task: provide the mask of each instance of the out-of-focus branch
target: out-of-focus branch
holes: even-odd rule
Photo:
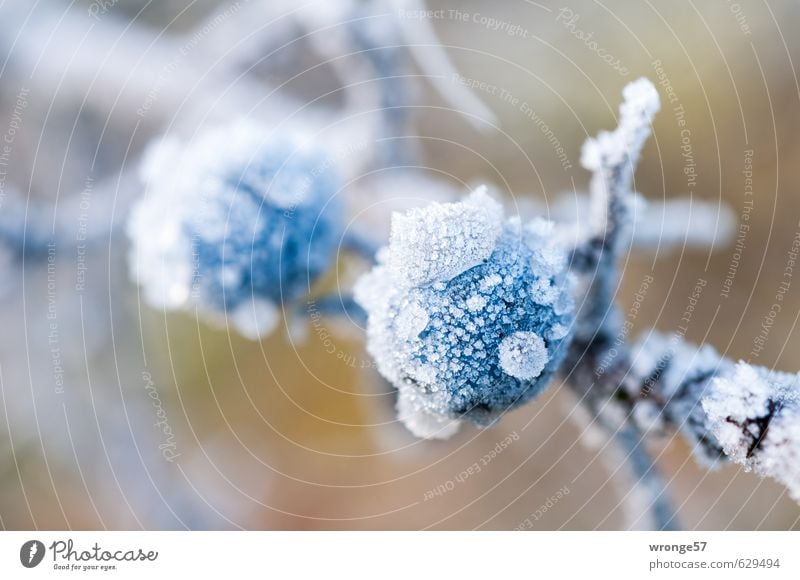
[[[630,238],[622,243],[629,244],[633,250],[657,251],[661,254],[677,249],[708,249],[714,251],[726,247],[733,239],[736,227],[736,217],[730,206],[690,196],[658,200],[646,199],[638,193],[634,194],[629,231]],[[591,216],[589,196],[581,192],[559,195],[550,205],[536,204],[529,212],[540,215],[546,212],[564,228],[564,237],[569,240],[584,240],[592,235],[590,224]]]
[[[31,256],[47,253],[49,247],[56,245],[60,247],[87,246],[108,243],[112,236],[123,231],[122,225],[127,218],[128,210],[142,188],[133,172],[123,172],[96,181],[88,179],[83,190],[66,196],[54,203],[37,199],[30,199],[11,187],[0,205],[0,242],[11,254]]]
[[[497,118],[488,106],[465,86],[452,80],[457,76],[457,70],[442,47],[428,18],[406,18],[401,27],[402,33],[417,65],[440,96],[455,110],[464,114],[467,121],[478,130],[486,132],[497,122]],[[403,13],[425,14],[427,4],[422,0],[389,0],[390,4],[398,11],[398,18]]]

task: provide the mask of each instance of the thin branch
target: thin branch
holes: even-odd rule
[[[616,439],[627,462],[626,464],[632,474],[632,486],[626,498],[636,497],[651,521],[647,522],[648,528],[663,531],[680,529],[673,505],[668,496],[664,482],[646,448],[641,432],[633,426],[623,428],[616,433]],[[640,513],[635,521],[641,521]]]
[[[592,234],[582,249],[583,254],[578,261],[585,272],[593,270],[586,297],[586,311],[582,313],[576,336],[580,340],[593,340],[599,332],[614,333],[613,302],[618,279],[617,262],[632,220],[631,211],[635,196],[632,186],[634,168],[644,144],[650,133],[652,120],[660,106],[658,94],[652,84],[646,79],[642,78],[626,86],[623,92],[624,101],[620,108],[619,126],[612,132],[602,132],[595,138],[588,139],[584,145],[581,161],[585,168],[593,172],[591,183],[591,200],[593,207]]]
[[[497,123],[497,117],[487,105],[464,85],[453,80],[457,78],[457,70],[441,45],[429,20],[425,18],[410,19],[406,18],[400,28],[415,61],[438,94],[454,109],[463,114],[466,120],[475,128],[485,133],[490,131],[492,125]],[[398,11],[398,18],[401,11],[422,14],[427,10],[424,0],[389,0]]]

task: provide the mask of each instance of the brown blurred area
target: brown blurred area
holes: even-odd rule
[[[793,62],[800,58],[797,11],[791,3],[734,4],[729,2],[534,2],[515,0],[500,3],[471,1],[429,2],[430,9],[468,13],[467,19],[433,18],[433,23],[461,75],[499,89],[495,94],[474,90],[498,116],[498,129],[481,134],[432,92],[423,92],[416,127],[428,169],[457,183],[490,182],[510,204],[532,198],[549,205],[561,194],[585,190],[589,178],[578,162],[585,137],[614,126],[622,86],[641,75],[659,81],[653,62],[660,61],[678,100],[663,103],[636,177],[636,189],[652,201],[686,195],[730,206],[738,217],[745,211],[745,151],[752,150],[753,206],[741,256],[728,297],[720,295],[734,257],[733,243],[713,252],[685,249],[632,254],[626,261],[617,301],[629,305],[646,274],[653,277],[633,334],[652,328],[676,330],[698,278],[708,281],[685,335],[690,341],[712,344],[726,356],[788,371],[800,368],[800,277],[792,283],[762,351],[754,358],[750,352],[786,268],[787,252],[800,227],[800,163],[800,88]],[[210,514],[205,525],[222,528],[299,529],[617,529],[642,525],[641,506],[629,506],[627,473],[609,444],[588,445],[585,420],[567,387],[555,383],[539,400],[509,414],[488,430],[467,427],[445,443],[415,440],[393,419],[393,396],[377,375],[353,324],[330,322],[325,340],[312,328],[303,342],[279,333],[261,342],[250,342],[181,314],[164,316],[139,304],[136,289],[120,284],[116,332],[142,319],[142,342],[183,456],[172,476],[186,479]],[[690,529],[800,529],[800,508],[780,486],[728,465],[713,471],[697,464],[682,437],[676,436],[650,442],[683,527]],[[139,513],[116,498],[98,507],[75,469],[50,467],[39,448],[24,452],[7,441],[0,470],[0,513],[5,529],[139,527]],[[140,9],[146,2],[128,2],[117,11],[158,26],[187,7],[181,1]],[[612,68],[565,24],[562,8],[580,17],[573,23],[628,68],[627,76]],[[688,181],[675,107],[684,108],[696,175],[694,183]],[[531,110],[552,130],[572,166],[566,170],[551,141],[529,115]],[[178,18],[193,22],[215,6],[205,1]],[[493,31],[485,18],[508,25]],[[102,354],[87,364],[111,364]],[[127,346],[136,351],[138,336]]]

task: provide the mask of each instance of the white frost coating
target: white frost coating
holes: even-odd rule
[[[500,343],[499,356],[501,367],[507,374],[521,380],[530,380],[539,376],[549,360],[549,355],[543,339],[537,333],[525,331],[518,331],[508,336]]]
[[[539,278],[530,288],[534,300],[537,304],[546,305],[552,305],[559,299],[562,294],[561,288],[551,283],[550,279],[544,278]]]
[[[651,331],[641,337],[631,348],[631,370],[634,376],[642,378],[648,377],[658,370],[660,374],[659,389],[664,397],[672,397],[686,380],[694,374],[703,374],[721,370],[728,365],[711,345],[698,346],[683,341],[679,334],[666,334],[656,331]],[[667,363],[663,361],[667,356]]]
[[[195,307],[209,316],[213,315],[193,292],[196,274],[192,240],[185,230],[188,223],[205,242],[221,241],[230,235],[227,211],[219,211],[216,206],[229,185],[225,183],[232,168],[256,168],[264,161],[254,158],[269,136],[258,125],[241,121],[223,127],[206,130],[187,143],[168,137],[150,146],[146,152],[140,170],[140,175],[147,188],[146,193],[132,209],[126,230],[132,243],[129,258],[132,279],[143,289],[145,299],[153,306],[171,310]],[[276,176],[252,171],[247,174],[247,185],[257,189],[272,203],[280,207],[292,207],[303,204],[309,185],[301,172],[283,171]],[[277,307],[265,300],[247,301],[227,316],[246,337],[257,338],[272,330],[277,323]],[[240,284],[236,270],[220,269],[218,282],[222,288]],[[305,143],[301,133],[285,138],[299,152]],[[254,200],[251,211],[258,212],[258,206]]]
[[[644,143],[649,136],[651,122],[660,108],[660,100],[654,85],[647,78],[641,78],[628,84],[623,90],[623,102],[620,107],[620,120],[617,128],[613,132],[601,131],[596,138],[589,138],[584,145],[581,157],[581,163],[587,170],[594,171],[628,162],[634,167]]]
[[[485,292],[498,285],[502,283],[502,278],[496,274],[492,274],[481,280],[479,284],[479,287],[482,292]]]
[[[190,299],[192,274],[191,261],[186,258],[191,255],[191,245],[181,234],[178,225],[168,218],[167,213],[154,204],[141,203],[132,210],[128,226],[128,231],[131,238],[137,240],[137,244],[131,251],[129,260],[132,280],[142,288],[147,302],[157,308],[174,309],[184,307]]]
[[[258,125],[251,122],[237,121],[228,125],[203,131],[185,144],[173,137],[166,137],[147,149],[140,171],[141,179],[153,190],[147,196],[169,196],[183,202],[197,201],[199,195],[209,189],[213,192],[216,178],[225,177],[232,167],[255,167],[261,160],[254,158],[269,140],[270,134]],[[304,192],[308,190],[307,176],[288,171],[280,171],[273,175],[264,175],[262,183],[257,182],[258,174],[249,173],[247,177],[249,183],[261,191],[263,195],[276,205],[287,208],[302,204],[305,199]],[[298,129],[292,134],[280,136],[287,141],[287,147],[293,148],[298,156],[310,139]]]
[[[557,308],[571,309],[571,287],[565,279],[566,258],[552,251],[551,224],[537,220],[528,227],[513,218],[503,222],[501,207],[480,190],[463,202],[433,205],[396,216],[390,244],[377,253],[377,264],[354,284],[354,299],[367,313],[366,346],[381,375],[402,393],[398,409],[402,418],[417,435],[428,437],[440,431],[443,423],[456,416],[483,425],[526,394],[535,395],[528,381],[539,380],[536,389],[543,389],[552,374],[550,353],[569,334],[567,328],[558,328],[552,338],[547,331],[556,324],[570,325],[572,316],[557,314]],[[547,277],[546,284],[539,284],[540,277]]]
[[[400,311],[396,319],[396,325],[398,330],[398,334],[407,340],[417,337],[426,327],[429,321],[429,315],[418,303],[413,302],[404,309]]]
[[[277,327],[279,320],[279,309],[271,302],[263,299],[255,298],[253,300],[244,302],[238,305],[229,315],[229,320],[243,336],[252,340],[256,340],[269,334]]]
[[[553,243],[554,222],[541,218],[534,218],[524,226],[522,230],[526,244],[533,251],[532,266],[540,277],[530,289],[536,302],[543,305],[554,305],[557,313],[561,313],[564,308],[572,308],[571,299],[563,304],[556,304],[567,297],[558,283],[553,284],[552,280],[557,280],[561,278],[560,274],[567,270],[567,256],[560,243]]]
[[[731,375],[713,379],[710,393],[702,400],[702,406],[708,417],[711,429],[725,452],[732,460],[761,475],[772,477],[786,486],[793,499],[800,502],[800,402],[798,398],[800,380],[797,375],[773,372],[740,362]]]
[[[588,138],[582,149],[581,164],[593,173],[591,182],[592,228],[597,232],[619,237],[619,232],[608,232],[608,225],[620,225],[627,228],[630,224],[624,223],[620,214],[627,216],[633,213],[633,193],[631,189],[632,176],[642,148],[651,131],[652,120],[660,108],[659,96],[653,84],[647,78],[641,78],[625,86],[623,93],[624,100],[620,108],[619,126],[613,131],[601,131],[596,138]]]
[[[361,276],[354,285],[353,289],[355,301],[370,313],[370,322],[367,326],[367,350],[376,362],[380,371],[391,383],[396,385],[401,382],[401,375],[394,356],[394,348],[392,344],[392,334],[389,330],[397,321],[390,318],[388,305],[396,298],[400,291],[393,279],[391,271],[384,263],[388,252],[388,248],[384,248],[377,253],[378,265],[370,271]]]
[[[175,169],[180,157],[180,144],[176,139],[164,138],[146,151],[140,170],[141,177],[146,183],[151,181],[163,183],[163,189],[159,188],[151,194],[146,194],[142,201],[133,207],[127,228],[130,238],[135,241],[130,254],[131,278],[143,289],[146,301],[157,308],[174,309],[184,307],[190,301],[192,276],[191,243],[183,236],[180,220],[185,211],[183,197],[172,193],[188,182],[193,177],[183,175]]]
[[[569,329],[566,325],[561,324],[557,323],[550,328],[547,338],[551,340],[559,340],[568,335]]]
[[[480,187],[461,202],[445,204],[433,203],[424,208],[413,209],[404,214],[393,214],[388,255],[388,265],[397,281],[410,286],[421,286],[435,282],[445,282],[480,263],[490,256],[502,231],[503,215],[502,207],[487,194],[485,187]]]
[[[398,418],[412,434],[418,437],[428,439],[449,439],[458,432],[461,422],[430,411],[422,404],[417,402],[413,389],[401,388],[399,392],[397,407]]]
[[[479,312],[486,306],[487,302],[483,296],[477,294],[470,297],[466,300],[466,306],[469,311],[474,312]]]

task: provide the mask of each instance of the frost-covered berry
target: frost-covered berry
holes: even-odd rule
[[[149,148],[141,173],[148,190],[132,212],[127,229],[132,242],[131,259],[132,277],[143,287],[145,298],[153,306],[169,309],[197,309],[213,320],[228,320],[244,335],[253,338],[269,333],[278,321],[278,306],[308,292],[309,285],[331,266],[342,229],[342,210],[334,197],[339,184],[325,155],[293,137],[275,137],[256,125],[240,122],[208,131],[185,143],[168,138]]]
[[[550,221],[537,220],[523,226],[516,217],[505,221],[501,206],[481,188],[459,203],[434,204],[393,216],[389,246],[379,252],[377,266],[356,283],[356,299],[368,314],[367,347],[382,375],[399,389],[398,416],[416,436],[443,438],[453,435],[462,417],[484,425],[504,411],[526,402],[545,388],[564,355],[574,312],[565,249],[555,239]]]

